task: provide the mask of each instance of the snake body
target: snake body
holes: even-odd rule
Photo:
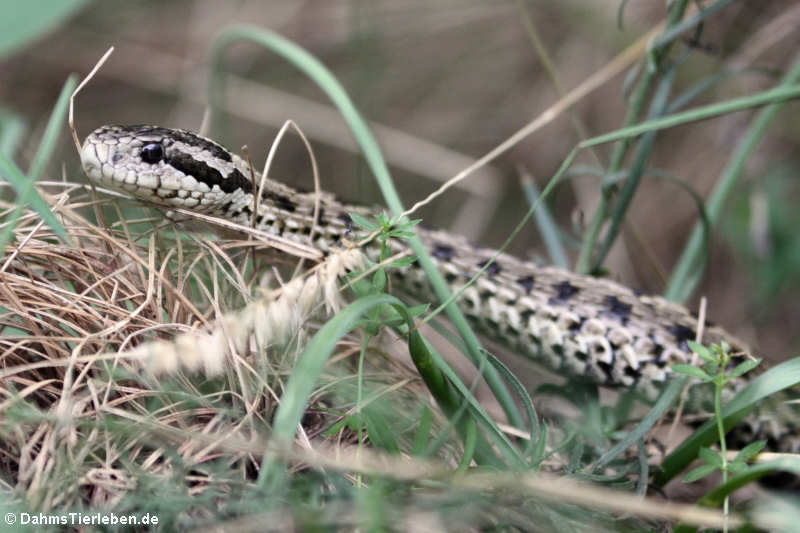
[[[501,253],[474,284],[467,288],[458,302],[464,313],[483,333],[561,374],[588,379],[603,385],[634,389],[653,399],[672,376],[671,365],[692,359],[686,342],[696,337],[697,320],[686,308],[656,296],[642,295],[613,281],[578,275],[558,268],[538,265]],[[275,180],[265,180],[257,203],[253,200],[258,191],[246,163],[217,143],[192,132],[146,125],[122,126],[117,125],[98,128],[85,139],[80,155],[85,173],[94,182],[164,208],[185,208],[249,226],[253,220],[257,229],[315,247],[324,253],[360,236],[348,213],[375,214],[373,209],[341,203],[331,195],[300,192]],[[445,278],[455,291],[465,285],[496,252],[473,245],[461,237],[445,232],[422,228],[418,232]],[[421,268],[413,266],[395,271],[395,282],[412,295],[425,296],[431,293]],[[704,343],[729,342],[735,350],[743,347],[732,335],[711,324],[705,326]],[[781,439],[794,432],[793,428],[770,429],[771,438]],[[750,434],[762,434],[764,429],[754,420]],[[392,245],[398,250],[406,245],[398,241]],[[378,255],[374,245],[367,254]],[[314,203],[318,202],[316,224]]]

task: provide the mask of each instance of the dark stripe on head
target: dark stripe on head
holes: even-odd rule
[[[197,160],[189,154],[171,147],[166,150],[165,160],[169,165],[189,176],[193,177],[199,182],[204,183],[211,188],[216,184],[224,193],[231,193],[239,189],[246,193],[251,193],[253,189],[252,182],[246,178],[239,170],[234,168],[226,178],[216,169],[204,162]]]

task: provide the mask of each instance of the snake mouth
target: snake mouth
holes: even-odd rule
[[[99,159],[94,145],[88,138],[83,144],[80,155],[83,169],[87,176],[94,182],[99,183],[102,181],[102,163]]]

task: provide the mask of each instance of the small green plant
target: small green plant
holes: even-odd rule
[[[743,473],[748,467],[747,462],[759,453],[767,443],[762,440],[753,442],[743,448],[732,461],[728,461],[727,456],[722,399],[722,392],[730,382],[753,370],[761,362],[760,358],[746,360],[729,370],[733,357],[730,352],[730,346],[723,341],[720,345],[715,344],[707,347],[695,342],[689,342],[689,347],[704,361],[700,367],[687,364],[679,364],[672,367],[673,371],[698,379],[705,383],[714,384],[714,414],[718,431],[720,451],[717,452],[707,447],[700,448],[698,454],[704,464],[690,471],[684,478],[684,482],[689,483],[699,480],[718,470],[722,472],[723,483],[727,482],[729,473]],[[724,514],[728,514],[728,497],[724,501]]]
[[[406,318],[399,313],[389,304],[373,307],[365,315],[362,325],[366,333],[363,340],[359,361],[356,412],[335,425],[329,431],[330,435],[339,430],[343,424],[358,433],[358,442],[362,443],[362,430],[366,429],[371,441],[376,445],[390,452],[398,451],[388,429],[381,424],[382,418],[371,405],[363,403],[363,383],[364,361],[369,342],[379,331],[382,326],[399,327],[406,323]],[[350,216],[356,225],[370,233],[378,232],[375,237],[381,244],[380,262],[383,262],[391,256],[390,238],[407,239],[414,235],[411,228],[422,220],[412,220],[395,225],[386,213],[379,214],[374,221],[352,212]],[[378,268],[370,280],[361,280],[353,284],[352,289],[359,298],[386,292],[387,280],[387,268],[401,268],[409,266],[417,259],[413,256],[400,258]],[[427,304],[407,308],[407,313],[412,317],[417,317],[427,309]]]
[[[392,251],[388,241],[392,239],[407,239],[414,236],[412,227],[420,223],[422,219],[405,221],[396,225],[385,212],[378,215],[374,221],[364,216],[351,212],[350,217],[356,225],[370,233],[378,232],[375,238],[381,243],[380,262],[386,261],[391,255]],[[398,259],[377,269],[372,278],[371,282],[355,283],[352,288],[358,297],[386,292],[387,278],[387,268],[404,268],[409,266],[416,260],[416,256],[407,256]],[[389,304],[372,310],[368,314],[365,326],[369,335],[374,336],[381,325],[397,326],[404,323],[404,319]],[[429,305],[421,305],[408,308],[409,314],[413,317],[419,316],[427,309]]]
[[[407,239],[413,237],[414,233],[411,229],[422,221],[421,219],[410,220],[398,222],[393,221],[386,212],[382,212],[376,216],[375,221],[356,213],[350,213],[351,220],[358,226],[370,232],[380,231],[377,237],[382,244],[382,249],[381,260],[387,258],[390,251],[388,241],[392,238],[398,238]]]

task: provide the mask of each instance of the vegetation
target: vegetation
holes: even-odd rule
[[[517,250],[533,220],[556,263],[572,254],[578,271],[600,275],[615,271],[614,254],[633,247],[634,267],[659,272],[657,246],[636,246],[639,241],[666,241],[678,263],[663,274],[663,293],[683,303],[699,291],[748,293],[729,306],[743,329],[771,332],[792,320],[800,242],[794,231],[795,153],[760,176],[748,168],[760,153],[771,159],[799,135],[787,116],[800,95],[800,57],[764,68],[769,49],[793,50],[783,26],[800,17],[789,1],[753,16],[745,2],[673,0],[664,13],[643,13],[635,37],[607,37],[603,44],[620,53],[578,73],[548,52],[556,38],[544,19],[555,13],[568,16],[572,33],[612,34],[614,21],[592,19],[599,7],[549,6],[523,1],[490,7],[478,1],[444,5],[341,2],[308,9],[336,21],[333,5],[352,13],[352,34],[323,62],[301,41],[255,25],[223,24],[213,38],[202,32],[202,54],[208,48],[209,95],[198,98],[192,87],[174,100],[207,102],[214,137],[245,139],[242,114],[257,121],[269,103],[245,95],[255,86],[317,87],[334,108],[290,94],[282,100],[311,142],[353,150],[326,123],[343,120],[391,212],[374,221],[354,214],[353,221],[384,244],[383,262],[371,266],[356,249],[334,254],[324,264],[296,268],[300,259],[272,253],[259,241],[222,238],[169,223],[150,208],[98,193],[81,177],[63,127],[78,77],[69,75],[41,123],[33,128],[20,88],[20,65],[63,42],[73,43],[64,54],[84,57],[63,22],[71,13],[103,27],[115,27],[114,3],[0,4],[17,26],[0,34],[0,59],[11,89],[0,89],[0,174],[5,185],[0,226],[0,515],[24,516],[107,513],[159,519],[143,527],[89,522],[87,530],[297,529],[390,530],[604,530],[791,529],[797,504],[761,488],[758,481],[781,471],[800,476],[798,458],[760,453],[768,443],[756,440],[732,451],[726,433],[756,408],[776,413],[791,409],[784,394],[800,381],[800,359],[787,359],[739,387],[736,378],[755,371],[755,358],[735,365],[727,347],[692,344],[699,363],[674,368],[686,378],[673,381],[651,405],[622,390],[610,395],[587,383],[542,382],[538,370],[518,369],[512,354],[489,353],[455,305],[456,300],[413,232],[419,218],[437,218],[427,206],[442,197],[453,204],[487,175],[540,173],[553,175],[540,189],[527,182],[528,206],[511,185],[515,217],[503,217],[499,249]],[[397,76],[371,79],[390,64],[392,29],[404,43],[453,30],[461,36],[448,43],[489,85],[515,84],[491,72],[499,53],[465,46],[470,41],[488,48],[499,21],[518,24],[526,56],[544,64],[545,80],[525,79],[523,94],[548,87],[548,108],[520,125],[521,97],[504,108],[481,100],[474,86],[447,86],[434,114],[420,94],[435,94],[455,68],[433,49]],[[83,109],[102,122],[156,122],[137,105],[109,118],[91,84],[107,84],[105,68],[125,84],[158,77],[120,73],[112,59],[77,99],[76,120],[81,126]],[[458,132],[448,150],[367,121],[360,110],[402,123],[418,104],[425,118]],[[429,301],[414,305],[391,291],[388,272],[417,259],[435,289]],[[176,23],[191,6],[200,20],[226,23],[222,4],[143,2],[137,7],[154,25]],[[360,174],[354,157],[316,148],[269,173],[316,167]],[[415,167],[448,179],[427,196],[407,210],[396,188]],[[713,401],[708,418],[685,415],[686,435],[660,437],[688,396],[705,387]],[[725,253],[735,253],[758,272],[752,285],[728,286]],[[170,65],[168,33],[161,33],[135,58]],[[380,91],[407,97],[402,113],[382,115],[369,94]],[[782,356],[793,355],[797,335],[787,327],[765,342]],[[408,239],[416,257],[391,258],[385,244],[389,238]],[[11,531],[77,529],[77,524],[5,523]],[[597,123],[583,124],[581,106],[611,107]],[[620,1],[614,16],[626,28],[635,6]],[[537,170],[521,151],[540,148],[547,165]],[[576,141],[554,143],[542,134],[557,126]],[[559,216],[568,200],[589,218]],[[116,28],[119,54],[136,45]],[[351,71],[338,54],[368,62]],[[561,90],[563,75],[582,80],[570,91]],[[581,176],[598,176],[588,196]],[[707,148],[716,127],[725,142]],[[419,76],[428,60],[438,77]],[[773,312],[751,313],[751,300]],[[386,44],[381,55],[356,54]],[[625,107],[607,103],[609,89]],[[247,69],[251,82],[230,73]],[[750,31],[730,42],[740,25]],[[306,106],[316,118],[299,120]],[[372,130],[389,137],[379,146]],[[691,173],[716,179],[701,184]],[[444,223],[459,216],[444,209]],[[675,495],[689,484],[694,494]]]

